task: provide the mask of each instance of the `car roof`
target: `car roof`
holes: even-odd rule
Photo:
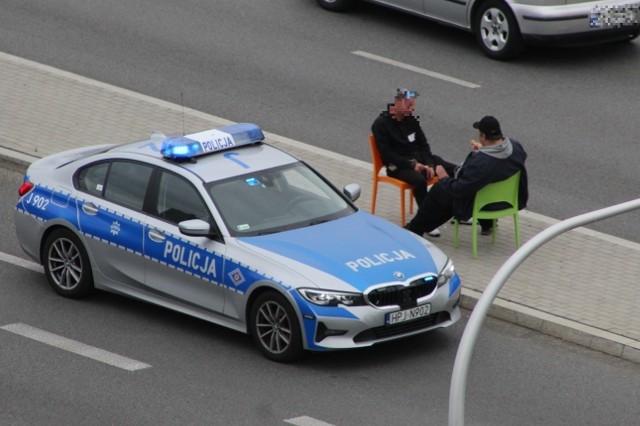
[[[159,132],[154,132],[149,139],[116,146],[108,150],[110,155],[127,158],[135,158],[148,157],[151,163],[165,162],[164,167],[175,170],[180,169],[187,170],[196,175],[206,182],[216,181],[256,171],[264,170],[298,162],[297,158],[268,144],[260,142],[239,146],[198,156],[191,159],[173,159],[165,158],[160,151],[163,140],[167,138]]]

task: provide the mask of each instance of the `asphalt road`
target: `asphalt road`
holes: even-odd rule
[[[354,425],[447,424],[448,394],[454,358],[468,312],[464,311],[464,320],[451,328],[371,348],[311,355],[298,364],[280,365],[263,358],[248,336],[140,302],[101,292],[83,301],[64,299],[53,292],[42,273],[14,265],[9,255],[24,258],[14,233],[13,210],[22,174],[0,169],[0,227],[6,231],[0,241],[0,418],[3,425],[51,425],[124,424],[149,425],[168,424],[284,425],[286,420],[299,419],[297,425],[309,426],[320,420],[327,425]],[[635,425],[640,417],[640,379],[638,365],[490,318],[485,323],[474,353],[467,389],[466,417],[468,425]],[[89,355],[108,350],[109,357],[123,356],[151,367],[129,371],[19,335],[6,329],[22,324],[56,335],[55,340],[72,339],[71,348],[90,344]]]
[[[365,3],[349,14],[329,13],[319,8],[313,0],[234,1],[196,0],[186,4],[167,1],[89,1],[4,0],[0,17],[0,50],[186,106],[237,121],[252,121],[275,133],[364,160],[370,160],[366,140],[370,125],[399,85],[419,91],[418,113],[435,152],[453,161],[461,161],[467,152],[469,139],[475,135],[470,123],[489,113],[501,119],[505,133],[523,142],[529,153],[530,187],[530,210],[560,219],[639,197],[640,177],[636,164],[640,163],[638,119],[640,92],[636,71],[640,68],[640,41],[595,47],[570,49],[531,49],[520,61],[507,63],[491,61],[480,52],[472,35]],[[592,225],[596,229],[640,243],[639,211]],[[362,51],[481,86],[471,88],[354,54]]]

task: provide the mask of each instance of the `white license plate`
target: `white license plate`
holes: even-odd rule
[[[606,5],[596,5],[592,10],[590,17],[590,28],[602,28],[634,26],[640,25],[639,21],[640,15],[638,14],[639,8],[635,5],[616,5],[612,6]]]
[[[430,304],[425,304],[412,308],[404,310],[388,313],[386,316],[386,324],[390,325],[412,320],[427,316],[430,314]]]

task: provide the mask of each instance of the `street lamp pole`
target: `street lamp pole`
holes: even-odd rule
[[[483,322],[493,302],[508,279],[521,263],[540,247],[557,236],[577,227],[634,210],[640,209],[640,198],[630,201],[587,213],[565,220],[553,225],[532,238],[513,254],[501,267],[493,277],[474,308],[463,333],[456,356],[452,376],[449,401],[449,426],[464,426],[466,384],[472,353]]]

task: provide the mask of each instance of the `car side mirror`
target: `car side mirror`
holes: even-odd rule
[[[359,184],[355,183],[352,183],[345,185],[343,189],[343,194],[349,198],[352,202],[354,202],[360,197],[361,193],[361,187]]]
[[[178,224],[179,229],[182,234],[189,236],[203,236],[208,237],[213,234],[210,224],[203,220],[199,219],[192,219],[190,220],[186,220],[179,223]]]

